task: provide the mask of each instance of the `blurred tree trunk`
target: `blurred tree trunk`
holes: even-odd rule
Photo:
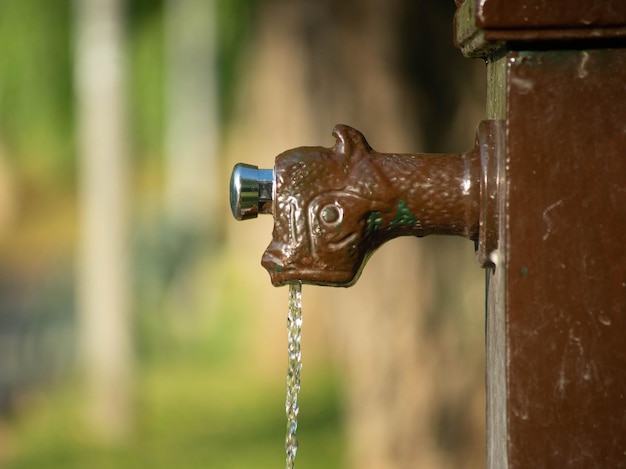
[[[128,189],[127,178],[128,154],[126,133],[124,41],[122,0],[75,0],[75,48],[80,199],[82,232],[79,254],[79,350],[87,387],[86,413],[88,420],[98,436],[115,443],[126,437],[131,425],[132,361],[129,256],[127,234]]]
[[[355,0],[336,1],[275,0],[261,3],[258,31],[245,69],[237,116],[230,133],[230,152],[238,159],[247,158],[261,167],[272,167],[275,154],[300,145],[333,146],[330,132],[336,123],[346,123],[362,130],[375,150],[391,152],[464,151],[472,147],[475,127],[483,116],[484,94],[477,85],[483,64],[466,62],[451,43],[453,3],[407,0]],[[328,334],[343,372],[346,401],[347,449],[350,467],[361,469],[448,468],[484,468],[484,320],[483,273],[474,259],[472,243],[466,240],[399,238],[388,243],[369,261],[359,282],[352,289],[305,288],[303,293],[305,336],[313,322],[326,319]],[[255,233],[266,233],[265,240],[243,229],[233,230],[234,245],[242,259],[257,259],[269,240],[271,229],[255,221]],[[316,353],[303,345],[305,368],[308,354]],[[263,332],[264,348],[270,342]]]
[[[167,108],[166,141],[166,205],[169,217],[183,229],[192,230],[215,230],[218,224],[216,220],[218,195],[218,176],[217,159],[219,127],[216,63],[216,0],[167,0],[165,9],[166,67],[167,84],[166,93]]]

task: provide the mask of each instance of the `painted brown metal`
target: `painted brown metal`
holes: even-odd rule
[[[626,38],[626,3],[622,0],[476,0],[469,0],[457,3],[458,8],[455,17],[455,42],[466,56],[479,56],[487,54],[495,48],[501,47],[505,41],[512,43],[525,43],[541,41],[570,41],[574,40],[603,41]]]
[[[623,0],[570,0],[566,1],[550,0],[472,0],[476,7],[476,25],[482,29],[516,30],[531,29],[564,29],[580,30],[623,26],[626,21],[626,8]]]
[[[626,467],[626,259],[626,98],[626,50],[609,49],[511,53],[508,60],[507,94],[508,112],[506,247],[506,342],[508,362],[508,400],[507,411],[510,467]]]
[[[626,106],[626,50],[616,41],[611,49],[607,40],[626,28],[626,11],[621,2],[553,1],[543,10],[528,7],[548,2],[489,0],[468,2],[457,10],[457,41],[467,55],[488,59],[488,118],[505,120],[505,139],[495,169],[499,182],[496,206],[500,217],[498,245],[492,257],[496,268],[488,271],[487,352],[488,468],[495,469],[542,467],[602,468],[626,467],[626,250],[623,246],[626,235]],[[589,25],[587,12],[599,6],[606,8]],[[529,20],[523,28],[519,21],[519,8],[526,8]],[[568,34],[553,34],[564,26]],[[476,7],[484,7],[482,20]],[[581,44],[579,38],[594,39]]]
[[[479,229],[480,184],[481,180],[479,146],[464,154],[386,154],[373,150],[359,131],[344,125],[337,125],[333,132],[337,142],[332,148],[304,147],[288,151],[276,157],[273,240],[263,256],[262,264],[268,271],[275,286],[295,281],[321,285],[348,286],[354,283],[368,257],[384,242],[402,235],[423,236],[431,234],[460,235],[477,241]]]

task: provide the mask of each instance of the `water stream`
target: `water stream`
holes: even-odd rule
[[[288,365],[286,383],[286,409],[287,423],[285,447],[286,453],[286,469],[293,469],[298,445],[298,441],[296,436],[297,426],[297,418],[299,410],[298,401],[298,396],[300,388],[300,374],[302,366],[301,355],[301,329],[302,323],[301,300],[301,294],[302,284],[298,282],[289,285],[289,300],[287,321],[288,337]]]

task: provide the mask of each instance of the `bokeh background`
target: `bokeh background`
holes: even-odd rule
[[[340,122],[362,130],[374,149],[391,152],[463,152],[473,147],[476,124],[484,117],[485,75],[483,63],[463,58],[452,42],[453,1],[417,0],[0,0],[0,466],[10,468],[275,468],[284,465],[286,338],[287,289],[273,287],[258,261],[271,236],[271,216],[239,224],[232,219],[228,205],[228,180],[233,163],[242,161],[270,168],[277,153],[302,145],[332,146],[331,128]],[[303,287],[303,367],[297,468],[484,468],[484,275],[467,240],[447,238],[394,239],[372,257],[357,285],[349,289]]]

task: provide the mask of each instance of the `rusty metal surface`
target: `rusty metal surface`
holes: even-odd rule
[[[505,198],[504,258],[497,269],[505,269],[503,303],[506,327],[507,437],[509,468],[548,467],[605,468],[626,466],[626,248],[626,85],[626,50],[607,49],[548,52],[509,53],[507,72],[507,188]]]
[[[480,192],[480,160],[477,148],[465,154],[387,154],[374,151],[359,131],[344,125],[337,125],[333,132],[337,142],[332,148],[304,147],[285,152],[276,158],[275,172],[274,228],[272,241],[263,257],[262,264],[268,271],[274,286],[294,281],[323,285],[348,286],[355,282],[365,261],[384,242],[402,235],[423,236],[430,234],[460,235],[474,240],[478,238]]]

